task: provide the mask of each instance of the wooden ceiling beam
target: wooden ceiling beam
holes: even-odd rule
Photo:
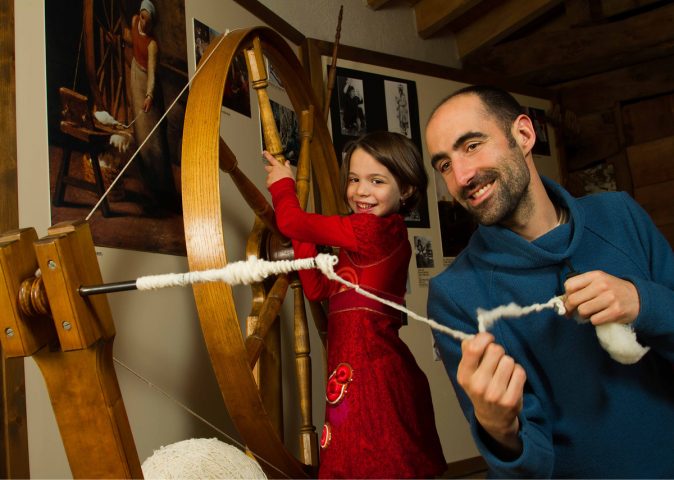
[[[381,8],[386,5],[386,4],[391,2],[391,0],[367,0],[367,3],[368,7],[373,8],[371,9],[377,10]]]
[[[607,17],[623,14],[630,11],[651,6],[663,0],[599,0],[601,4],[602,14]]]
[[[566,109],[570,110],[579,115],[609,109],[618,102],[670,93],[674,84],[674,55],[616,70],[601,73],[561,85],[557,90],[559,103]]]
[[[464,66],[538,85],[554,85],[600,72],[615,69],[674,54],[674,3],[655,10],[620,21],[565,30],[542,32],[537,33],[535,41],[525,38],[495,46],[483,55],[476,55],[464,60]]]
[[[480,3],[483,0],[419,0],[414,8],[418,34],[423,38],[428,38],[440,30],[451,22],[455,20]]]
[[[547,12],[563,0],[503,0],[473,22],[455,33],[459,57],[462,59],[471,54],[492,45],[508,36]]]

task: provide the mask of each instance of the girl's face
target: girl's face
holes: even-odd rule
[[[401,200],[408,197],[409,193],[403,196],[396,180],[392,173],[372,156],[359,147],[351,154],[350,169],[348,177],[346,197],[349,205],[354,213],[369,213],[380,217],[396,213],[399,209]]]

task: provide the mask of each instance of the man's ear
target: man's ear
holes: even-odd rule
[[[536,133],[532,121],[527,115],[521,114],[516,119],[513,124],[512,131],[513,136],[525,155],[529,154],[533,148],[536,140]]]

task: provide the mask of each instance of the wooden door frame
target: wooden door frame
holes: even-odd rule
[[[0,143],[2,150],[0,157],[0,232],[19,228],[18,199],[15,76],[14,0],[0,0],[0,67]],[[2,431],[0,433],[0,451],[2,455],[0,462],[0,477],[5,478],[30,478],[29,467],[25,390],[24,357],[5,358],[3,354],[0,375],[0,382],[2,386],[2,395],[0,399]]]

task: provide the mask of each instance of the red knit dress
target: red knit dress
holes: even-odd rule
[[[442,474],[446,466],[436,428],[428,381],[398,333],[402,323],[399,311],[363,296],[339,283],[328,280],[319,270],[299,272],[306,296],[311,300],[329,299],[328,332],[328,367],[329,377],[326,390],[326,418],[322,433],[319,478],[427,478]],[[282,233],[292,239],[296,259],[316,256],[316,244],[340,247],[339,262],[335,269],[338,275],[379,296],[402,304],[405,295],[407,272],[411,251],[404,222],[399,214],[381,217],[369,214],[354,214],[347,216],[325,216],[303,212],[298,204],[292,179],[283,179],[270,186],[278,225]]]

